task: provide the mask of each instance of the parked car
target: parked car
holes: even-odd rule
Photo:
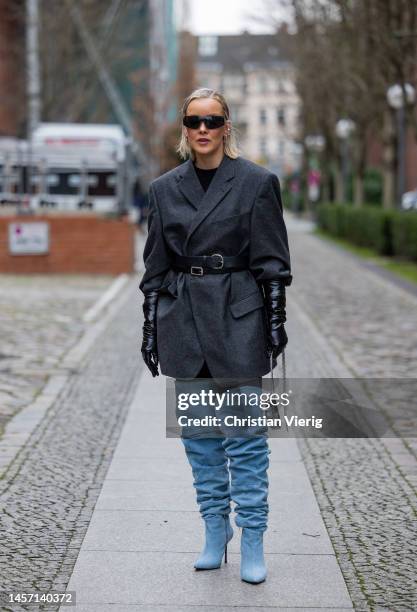
[[[412,191],[404,193],[401,200],[401,208],[404,210],[417,210],[417,189]]]

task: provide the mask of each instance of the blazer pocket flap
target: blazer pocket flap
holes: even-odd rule
[[[242,299],[229,305],[230,307],[231,313],[234,318],[240,317],[264,305],[264,300],[262,294],[258,291],[257,291]]]
[[[176,279],[170,283],[166,288],[166,289],[172,296],[176,298],[178,297],[177,290],[177,279]]]

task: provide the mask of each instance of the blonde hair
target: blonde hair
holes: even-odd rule
[[[216,100],[221,104],[224,114],[226,120],[230,120],[230,113],[228,105],[223,95],[216,90],[207,88],[199,88],[201,89],[194,90],[184,101],[181,111],[181,124],[183,118],[186,114],[189,105],[193,100],[203,98],[211,98]],[[237,141],[236,130],[233,125],[230,124],[230,134],[224,136],[224,154],[232,158],[237,158],[240,154]],[[195,154],[187,140],[185,131],[182,127],[181,137],[176,147],[176,151],[182,159],[190,158],[195,161]]]

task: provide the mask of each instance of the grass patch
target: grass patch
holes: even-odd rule
[[[342,247],[360,257],[370,260],[374,263],[386,269],[400,277],[417,284],[417,262],[401,260],[401,258],[381,256],[374,250],[368,247],[357,246],[346,240],[341,238],[335,237],[320,229],[316,228],[313,233],[319,237],[334,243]]]

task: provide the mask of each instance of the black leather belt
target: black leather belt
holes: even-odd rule
[[[183,256],[175,255],[173,259],[173,269],[177,271],[181,271],[195,275],[201,276],[205,274],[227,273],[247,269],[249,264],[248,258],[244,256],[223,256],[215,252],[214,254],[205,256]]]

